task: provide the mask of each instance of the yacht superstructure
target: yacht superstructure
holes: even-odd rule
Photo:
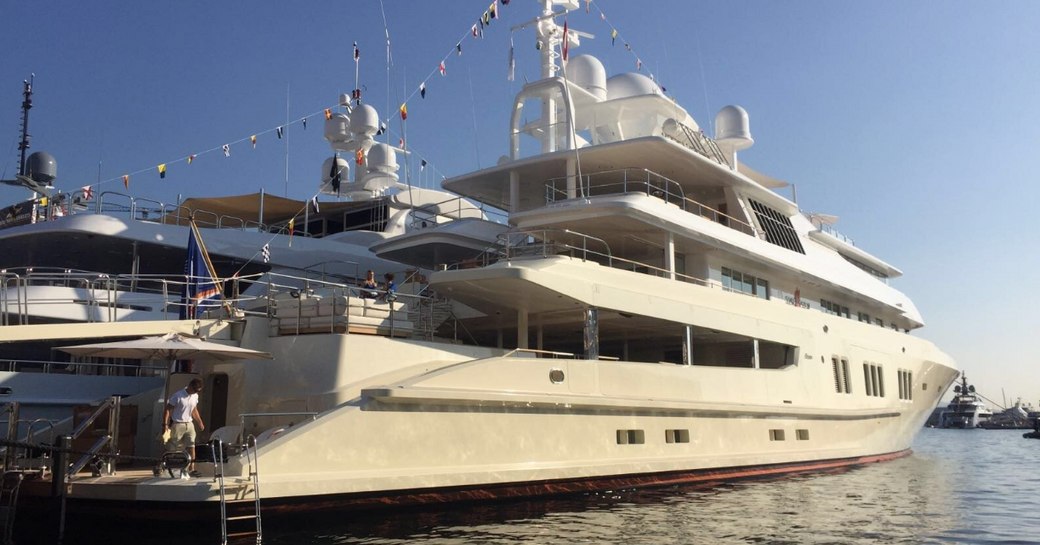
[[[824,229],[827,218],[802,215],[796,204],[773,191],[780,183],[737,162],[737,152],[752,143],[746,111],[729,106],[719,114],[713,139],[650,79],[634,73],[606,78],[603,66],[591,56],[572,57],[564,74],[557,63],[562,43],[579,44],[556,20],[556,7],[577,8],[574,1],[544,0],[543,13],[532,22],[542,53],[543,79],[526,84],[514,100],[508,154],[498,165],[445,180],[445,189],[509,213],[508,230],[480,229],[478,219],[438,223],[372,245],[377,254],[424,268],[421,290],[373,299],[354,284],[312,280],[302,287],[272,277],[247,313],[210,323],[209,338],[269,353],[274,359],[247,363],[196,363],[191,372],[171,376],[169,389],[197,376],[206,382],[205,416],[217,448],[232,451],[226,462],[201,463],[204,479],[185,480],[116,471],[89,478],[69,476],[68,511],[96,517],[121,510],[174,519],[236,506],[255,515],[517,497],[702,481],[849,466],[904,456],[923,423],[958,373],[951,359],[931,343],[909,334],[924,323],[910,299],[887,283],[899,270]],[[469,255],[454,253],[460,246],[475,250],[467,231],[498,234],[496,243]],[[354,128],[357,109],[329,122]],[[229,498],[258,502],[256,513]],[[342,138],[345,152],[359,139]]]

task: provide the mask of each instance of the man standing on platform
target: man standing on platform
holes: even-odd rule
[[[170,436],[166,444],[167,451],[175,451],[179,448],[187,449],[191,458],[191,462],[188,468],[192,478],[201,476],[195,469],[195,451],[196,431],[194,423],[198,424],[199,431],[204,431],[205,427],[197,408],[199,400],[199,394],[203,389],[203,381],[199,378],[193,378],[186,387],[174,393],[167,402],[163,416],[163,434],[170,430]]]

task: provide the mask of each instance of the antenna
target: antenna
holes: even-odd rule
[[[38,194],[48,197],[52,196],[52,182],[57,178],[56,162],[53,156],[45,152],[38,152],[26,157],[26,153],[30,146],[31,137],[28,132],[29,112],[32,106],[32,89],[35,75],[31,74],[30,80],[24,80],[24,97],[22,105],[22,137],[19,145],[20,155],[18,173],[13,180],[0,180],[4,184],[24,187]]]
[[[29,141],[31,137],[28,133],[29,111],[32,106],[32,90],[35,74],[31,73],[30,79],[23,81],[24,85],[22,109],[23,111],[21,140],[19,144],[20,156],[18,176],[24,176],[26,173],[26,152],[30,145]]]

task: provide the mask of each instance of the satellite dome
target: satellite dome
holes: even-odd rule
[[[371,172],[377,171],[384,172],[395,172],[399,169],[396,157],[396,152],[389,145],[381,143],[376,143],[369,149],[367,157],[368,170]]]
[[[350,129],[353,134],[360,136],[364,135],[371,136],[377,132],[379,124],[379,115],[375,108],[367,104],[362,104],[353,111],[350,120]]]
[[[27,159],[26,164],[26,174],[35,181],[50,186],[57,176],[57,170],[55,158],[47,152],[40,151],[32,153]]]
[[[605,100],[607,96],[607,87],[606,72],[602,63],[592,55],[583,54],[574,57],[568,62],[567,69],[569,79],[574,83],[589,92],[599,100]]]
[[[610,100],[635,96],[655,94],[661,94],[660,87],[652,80],[648,77],[638,73],[631,72],[616,75],[606,80],[607,99]]]
[[[325,139],[335,147],[335,144],[346,142],[350,139],[349,131],[350,119],[346,114],[340,113],[334,113],[330,118],[325,121],[324,134]]]
[[[319,189],[322,193],[335,195],[341,192],[333,185],[333,179],[339,173],[339,183],[340,189],[350,181],[349,172],[350,165],[348,161],[338,156],[327,158],[322,165],[321,182]]]
[[[729,105],[721,109],[717,115],[715,122],[716,134],[715,139],[721,144],[727,145],[735,150],[745,149],[751,146],[754,142],[750,132],[748,114],[741,106]]]

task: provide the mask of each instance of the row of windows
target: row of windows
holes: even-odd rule
[[[769,435],[770,441],[785,441],[785,429],[769,429]],[[809,429],[796,429],[796,439],[800,441],[809,440]]]
[[[745,293],[750,294],[763,299],[769,299],[769,285],[767,280],[727,268],[722,267],[722,282],[724,288]]]
[[[880,365],[872,363],[865,363],[863,365],[866,393],[868,396],[883,397],[885,396],[884,390],[883,369]]]
[[[851,319],[851,315],[849,307],[830,301],[824,299],[820,299],[820,304],[821,308],[825,313],[837,316]],[[872,323],[884,328],[884,321],[880,318],[876,317],[872,319],[868,313],[864,312],[857,312],[857,320],[866,323]],[[894,322],[888,325],[894,330],[899,330],[899,328]]]
[[[832,362],[836,392],[850,394],[851,392],[851,387],[849,373],[849,367],[848,360],[843,358],[839,361],[838,357],[832,357]]]
[[[865,392],[867,396],[881,397],[885,396],[883,369],[880,364],[863,362]],[[844,358],[832,357],[832,366],[835,389],[837,393],[851,394],[851,386],[848,360]],[[898,369],[897,374],[900,400],[912,400],[912,387],[913,383],[912,372],[908,370]]]
[[[616,431],[616,440],[618,445],[631,444],[645,444],[645,431],[640,429],[620,429]],[[689,429],[669,429],[665,431],[665,443],[690,443]]]
[[[645,431],[640,429],[620,429],[616,431],[616,440],[618,445],[635,444],[645,444]],[[665,431],[666,443],[690,443],[690,438],[689,429],[669,429]],[[785,429],[769,429],[769,441],[782,441],[786,440]],[[796,429],[796,439],[800,441],[809,440],[809,429]]]
[[[897,371],[899,390],[899,399],[908,401],[912,400],[912,372],[908,370],[903,370],[901,369]]]
[[[826,313],[843,317],[848,318],[850,317],[850,312],[848,307],[822,299],[820,299],[820,303],[821,307]]]

